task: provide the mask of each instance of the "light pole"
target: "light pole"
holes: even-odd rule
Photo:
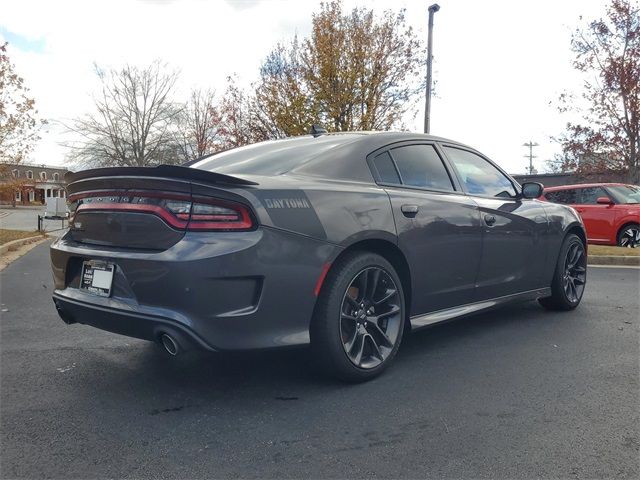
[[[428,9],[429,14],[428,21],[428,35],[427,58],[427,69],[425,110],[424,133],[430,133],[430,117],[432,74],[432,52],[433,34],[432,36],[434,14],[439,11],[440,7],[438,4],[432,4]]]

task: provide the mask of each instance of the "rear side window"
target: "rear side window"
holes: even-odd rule
[[[384,152],[374,158],[374,164],[380,178],[380,181],[384,183],[396,184],[400,184],[401,182],[396,169],[390,156],[388,152]]]
[[[551,202],[565,204],[574,204],[578,203],[577,194],[577,189],[568,189],[566,190],[560,190],[548,192],[544,195],[547,200]]]
[[[609,196],[602,187],[589,187],[581,189],[581,197],[579,204],[592,205],[597,205],[597,198],[601,197],[605,197],[609,198]]]
[[[447,155],[455,166],[468,193],[477,195],[497,197],[513,197],[517,194],[515,188],[511,181],[499,170],[489,162],[477,154],[461,149],[449,147],[443,147],[446,151]]]
[[[392,149],[391,155],[396,164],[401,177],[402,183],[407,186],[438,189],[439,190],[454,191],[451,180],[442,161],[433,146],[429,145],[409,145]]]

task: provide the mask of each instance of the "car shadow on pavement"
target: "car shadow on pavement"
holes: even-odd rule
[[[380,377],[366,384],[350,385],[325,377],[314,369],[310,349],[303,348],[241,352],[212,353],[192,351],[171,358],[156,345],[136,341],[126,346],[107,347],[82,351],[89,356],[82,361],[84,375],[78,385],[83,389],[89,385],[92,397],[101,388],[116,392],[124,392],[126,397],[133,391],[138,398],[181,395],[195,401],[211,401],[236,398],[241,399],[248,395],[269,400],[294,401],[300,399],[300,390],[307,395],[321,395],[326,392],[353,388],[367,390],[366,385],[384,383],[400,385],[406,382],[417,382],[427,372],[440,371],[445,378],[454,372],[447,372],[448,366],[454,365],[465,352],[480,350],[491,356],[490,345],[499,345],[507,337],[514,341],[514,331],[524,326],[528,336],[531,325],[545,323],[545,312],[534,302],[453,321],[408,334],[392,367]]]

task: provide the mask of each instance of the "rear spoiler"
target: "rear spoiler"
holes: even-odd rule
[[[68,172],[63,178],[69,183],[89,178],[106,177],[159,177],[173,179],[197,180],[209,183],[246,186],[251,185],[258,185],[258,183],[236,177],[204,170],[181,166],[167,165],[161,165],[154,167],[112,167],[83,170],[76,172]]]

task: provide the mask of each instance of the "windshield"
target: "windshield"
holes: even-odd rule
[[[636,204],[640,203],[640,187],[632,185],[617,185],[615,186],[608,186],[607,188],[611,194],[615,199],[618,203],[625,204]]]

